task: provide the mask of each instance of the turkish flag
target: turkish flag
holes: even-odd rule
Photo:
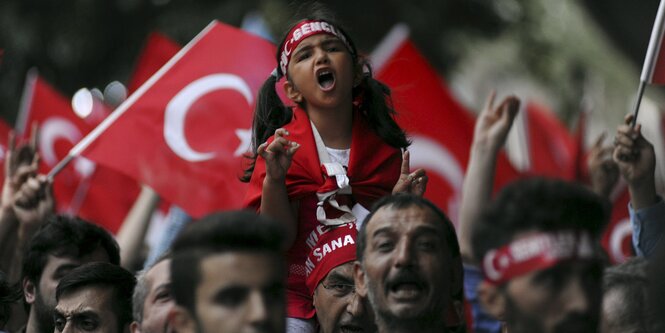
[[[573,180],[575,176],[575,143],[567,128],[561,123],[551,111],[542,105],[534,102],[528,102],[526,108],[526,120],[525,125],[527,126],[530,163],[530,169],[527,174],[563,179],[566,180]]]
[[[86,157],[120,171],[149,186],[170,202],[178,205],[195,218],[217,210],[240,208],[247,186],[239,181],[244,166],[243,155],[248,150],[251,136],[251,124],[256,93],[275,67],[275,46],[267,41],[235,28],[214,21],[206,28],[120,106],[95,132],[102,134],[83,152]]]
[[[8,147],[8,139],[11,128],[4,120],[0,120],[0,163],[3,167],[0,170],[0,184],[3,184],[5,175],[4,171],[5,171],[4,165]]]
[[[132,94],[144,83],[176,54],[181,48],[181,46],[163,34],[156,32],[152,32],[148,37],[141,53],[138,58],[132,75],[128,85],[128,93]]]
[[[99,224],[115,234],[133,204],[139,189],[135,181],[114,171],[98,166],[84,158],[77,158],[54,178],[54,193],[58,212],[76,215]],[[17,130],[24,139],[31,135],[26,130],[28,124],[38,123],[39,129],[38,149],[41,157],[40,172],[45,173],[66,156],[69,150],[95,126],[76,116],[72,109],[70,101],[61,95],[35,73],[29,73],[26,84],[25,102],[18,121]]]
[[[464,176],[469,157],[470,146],[472,141],[475,121],[473,115],[457,102],[437,73],[402,31],[397,28],[390,33],[373,57],[376,64],[376,78],[391,87],[393,104],[398,113],[398,124],[407,131],[413,143],[409,148],[411,155],[411,169],[425,168],[430,179],[425,196],[445,211],[452,221],[457,220]],[[499,188],[509,181],[517,178],[518,174],[509,164],[501,153],[497,165],[496,184]]]
[[[574,180],[580,183],[590,183],[589,177],[587,160],[588,154],[586,147],[586,136],[588,111],[582,111],[579,116],[576,129],[573,135],[574,148],[573,152],[574,156]]]
[[[601,244],[607,253],[612,263],[617,264],[625,261],[635,255],[632,242],[632,228],[630,222],[630,218],[628,210],[628,205],[630,201],[630,195],[625,183],[622,179],[612,194],[611,198],[613,203],[610,221],[603,233],[601,237]]]

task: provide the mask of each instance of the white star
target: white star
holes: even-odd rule
[[[235,132],[236,135],[240,141],[240,143],[234,153],[234,157],[240,156],[250,150],[251,138],[252,132],[251,128],[247,129],[236,129]]]

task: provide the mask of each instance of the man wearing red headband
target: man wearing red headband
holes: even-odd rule
[[[462,286],[462,266],[458,243],[453,225],[443,213],[429,201],[421,197],[407,194],[399,194],[384,198],[377,202],[361,227],[358,238],[357,261],[354,267],[354,275],[358,295],[368,298],[374,311],[379,332],[448,332],[448,327],[452,324],[445,313],[456,310],[451,304],[461,300]]]
[[[561,181],[535,178],[516,182],[506,187],[475,224],[471,236],[471,243],[476,262],[480,263],[484,278],[477,291],[481,303],[490,314],[503,321],[508,331],[512,333],[529,332],[561,333],[582,332],[596,332],[598,328],[602,285],[602,264],[597,238],[608,219],[608,210],[602,199],[583,187]]]
[[[371,310],[364,297],[360,297],[355,291],[355,287],[353,275],[353,263],[356,258],[356,247],[357,231],[355,223],[348,223],[335,227],[321,226],[312,232],[308,240],[310,251],[305,264],[307,275],[307,286],[313,296],[313,302],[316,312],[316,317],[319,324],[319,332],[324,333],[367,332],[375,332],[376,328]]]

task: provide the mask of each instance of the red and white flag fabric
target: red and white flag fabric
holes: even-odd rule
[[[411,169],[425,168],[430,179],[425,196],[446,212],[452,221],[457,221],[463,181],[469,157],[470,146],[472,141],[475,121],[473,115],[457,102],[435,70],[420,53],[409,39],[406,27],[396,26],[374,52],[372,58],[375,67],[377,79],[388,85],[391,89],[394,106],[398,113],[398,124],[407,131],[413,143],[409,148],[411,155]],[[496,184],[500,186],[517,178],[517,173],[509,164],[502,153],[497,164]]]
[[[194,217],[200,217],[213,211],[240,208],[247,186],[239,181],[244,164],[243,155],[248,150],[251,136],[251,122],[256,93],[275,67],[275,46],[267,41],[230,26],[214,21],[180,51],[163,67],[122,104],[80,145],[69,154],[75,155],[84,150],[83,155],[99,163],[120,171],[151,187],[166,200],[179,206]]]
[[[635,255],[632,242],[632,229],[628,209],[628,205],[630,201],[630,195],[625,182],[621,180],[612,193],[610,199],[612,202],[612,209],[610,221],[601,237],[601,244],[608,255],[611,262],[615,264],[621,263]]]
[[[180,45],[168,37],[158,32],[152,32],[148,37],[135,65],[134,70],[128,83],[128,94],[132,94],[176,54],[181,49]]]
[[[568,130],[556,117],[550,110],[541,104],[531,101],[526,101],[516,119],[508,139],[508,145],[513,163],[524,176],[539,176],[569,180],[573,180],[576,172],[576,159],[575,142]]]
[[[0,169],[0,184],[4,183],[5,172],[4,164],[8,149],[8,141],[9,133],[11,132],[11,128],[4,120],[0,120],[0,165],[2,166]]]
[[[572,135],[574,144],[574,165],[575,169],[574,176],[575,181],[586,184],[590,182],[589,179],[587,159],[588,155],[586,145],[586,139],[587,123],[589,115],[589,111],[582,110],[580,113],[575,131]]]
[[[665,53],[663,49],[663,39],[665,36],[665,1],[661,0],[653,27],[640,79],[644,82],[656,84],[665,84]]]
[[[58,212],[76,215],[101,225],[111,232],[116,232],[133,204],[139,189],[135,181],[112,170],[98,166],[84,158],[77,158],[54,179],[54,193]],[[21,109],[16,126],[19,137],[30,138],[29,130],[34,122],[38,125],[39,134],[38,149],[41,159],[40,172],[46,173],[59,161],[66,156],[69,150],[94,128],[94,125],[76,116],[68,99],[63,96],[31,70],[28,75]]]

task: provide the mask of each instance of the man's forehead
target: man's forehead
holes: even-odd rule
[[[81,287],[62,294],[56,306],[57,311],[63,314],[72,314],[87,311],[93,311],[110,304],[111,298],[113,294],[113,289],[111,286],[101,285],[90,285]]]
[[[300,43],[298,45],[294,51],[294,53],[304,48],[319,44],[319,43],[338,42],[343,43],[340,39],[334,36],[326,34],[316,34],[306,38]]]
[[[335,268],[331,269],[327,275],[326,278],[334,277],[338,277],[347,278],[353,280],[353,269],[354,263],[351,261],[335,267]]]
[[[98,246],[92,250],[94,251],[84,253],[80,253],[76,248],[72,247],[67,247],[59,249],[48,254],[47,264],[52,261],[74,263],[80,264],[84,263],[104,261],[105,262],[109,262],[110,258],[104,247]]]
[[[170,281],[170,265],[171,259],[164,259],[156,264],[150,268],[146,274],[146,279],[152,290],[162,284]]]
[[[431,229],[439,232],[443,232],[443,221],[428,207],[423,207],[415,205],[397,208],[390,205],[379,208],[368,222],[367,229],[367,234],[371,237],[373,233],[382,230],[393,230],[400,231],[412,229]]]
[[[227,279],[241,281],[247,280],[247,274],[251,273],[254,275],[261,273],[267,273],[275,275],[282,274],[279,254],[265,251],[225,251],[227,252],[215,253],[208,255],[201,259],[200,265],[201,279]]]

